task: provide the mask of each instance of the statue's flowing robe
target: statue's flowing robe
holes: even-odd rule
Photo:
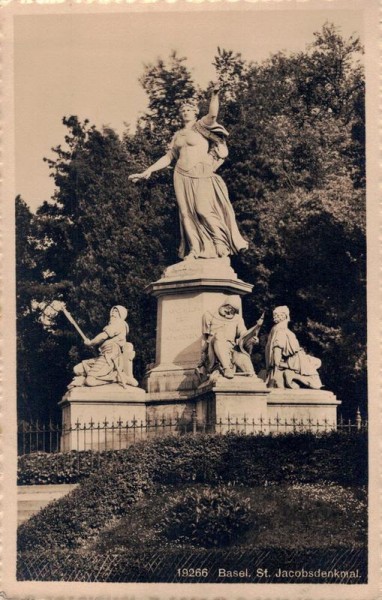
[[[178,204],[186,218],[180,218],[180,228],[181,240],[179,250],[179,258],[184,258],[192,246],[197,258],[214,258],[234,254],[248,247],[248,243],[240,234],[233,209],[229,197],[227,188],[223,180],[215,171],[223,161],[222,156],[226,156],[225,138],[228,134],[223,126],[216,123],[212,126],[207,126],[202,118],[194,125],[193,129],[209,141],[210,147],[208,154],[187,170],[183,169],[176,165],[174,172],[174,186]],[[179,150],[174,143],[175,135],[169,150],[171,157],[177,160],[179,155]]]
[[[320,360],[314,357],[307,355],[300,346],[295,334],[288,328],[286,320],[273,326],[268,338],[265,350],[265,357],[267,370],[271,369],[275,366],[274,359],[274,350],[276,347],[281,349],[282,359],[280,366],[291,370],[299,374],[308,376],[313,375],[317,375],[317,370],[321,364]]]
[[[103,331],[108,335],[108,339],[103,342],[99,349],[99,356],[94,359],[89,359],[82,362],[86,377],[93,377],[101,382],[110,383],[118,381],[118,373],[116,367],[121,371],[123,370],[123,358],[122,351],[126,343],[126,339],[129,329],[127,323],[122,319],[111,319],[108,325],[104,327]]]

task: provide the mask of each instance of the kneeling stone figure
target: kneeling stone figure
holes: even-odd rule
[[[268,387],[281,388],[289,388],[296,389],[300,387],[299,382],[305,387],[315,389],[320,389],[322,385],[319,375],[317,371],[321,365],[320,359],[307,355],[300,346],[295,334],[287,327],[290,320],[290,314],[287,306],[279,306],[274,309],[273,314],[274,325],[269,334],[265,350],[266,372],[266,382]]]
[[[233,295],[227,297],[216,313],[206,312],[203,316],[203,322],[202,329],[203,337],[202,358],[200,370],[204,378],[215,378],[220,374],[229,379],[233,379],[236,369],[252,377],[255,373],[250,356],[253,344],[258,343],[257,331],[256,327],[248,331],[242,318],[239,313],[240,309],[240,296]]]
[[[110,318],[109,322],[99,334],[92,339],[86,339],[84,343],[87,347],[99,345],[99,356],[93,359],[85,360],[75,366],[74,371],[75,376],[68,388],[79,386],[87,386],[91,387],[103,385],[111,383],[119,383],[124,387],[131,386],[138,387],[138,382],[133,375],[133,360],[135,356],[135,352],[132,344],[126,341],[129,328],[126,320],[128,312],[124,306],[116,305],[110,311]]]

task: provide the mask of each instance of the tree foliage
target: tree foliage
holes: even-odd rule
[[[260,63],[245,61],[240,54],[220,48],[212,61],[221,87],[221,120],[230,132],[229,144],[230,154],[220,171],[228,186],[240,229],[250,242],[248,253],[232,261],[239,276],[254,285],[254,293],[245,300],[245,316],[251,321],[263,310],[267,311],[266,331],[270,326],[271,309],[277,304],[289,304],[293,327],[307,350],[323,359],[322,379],[344,402],[344,411],[352,415],[359,402],[365,408],[366,375],[365,216],[364,78],[359,59],[362,49],[357,38],[344,39],[333,25],[326,23],[306,50],[293,54],[279,53]],[[54,158],[47,160],[57,188],[51,201],[42,205],[34,216],[23,201],[17,198],[17,267],[18,273],[19,362],[24,374],[18,381],[22,406],[36,407],[36,390],[47,372],[46,353],[50,352],[49,368],[60,372],[41,388],[41,403],[55,403],[64,390],[72,364],[85,355],[77,337],[62,320],[54,332],[45,331],[37,321],[32,302],[62,297],[88,334],[96,333],[107,321],[109,308],[116,303],[129,306],[132,342],[136,345],[138,376],[142,378],[145,366],[154,359],[155,335],[155,302],[143,292],[146,284],[158,278],[164,267],[175,262],[179,238],[177,210],[171,180],[171,168],[154,174],[148,182],[137,188],[127,180],[130,173],[142,170],[164,153],[174,131],[179,127],[178,108],[183,100],[197,96],[205,108],[208,90],[198,88],[184,59],[173,52],[167,60],[145,66],[141,83],[148,96],[148,108],[133,134],[128,129],[120,139],[109,127],[101,130],[74,116],[62,119],[66,128],[65,145],[54,148]],[[262,366],[262,353],[255,354],[256,369]]]

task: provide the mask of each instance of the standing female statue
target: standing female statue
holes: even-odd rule
[[[135,182],[141,179],[148,179],[152,173],[167,167],[175,160],[174,181],[175,192],[179,209],[181,237],[179,252],[180,258],[187,259],[225,257],[247,248],[249,244],[240,234],[225,183],[215,171],[228,155],[226,140],[228,133],[224,127],[216,122],[219,108],[218,86],[212,90],[208,114],[197,121],[197,106],[192,102],[186,101],[179,110],[185,127],[175,133],[167,153],[142,173],[130,175],[129,179]]]

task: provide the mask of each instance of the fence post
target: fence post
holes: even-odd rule
[[[358,431],[361,430],[362,424],[361,414],[360,411],[359,406],[357,407],[356,418],[356,428]]]
[[[52,453],[52,437],[53,425],[51,419],[49,421],[49,453]]]
[[[107,447],[108,427],[107,427],[109,422],[107,420],[106,415],[103,423],[104,429],[104,434],[105,452],[108,448]]]
[[[80,422],[78,417],[77,420],[75,424],[76,428],[76,435],[77,443],[76,441],[77,447],[77,472],[79,475],[80,471],[80,454],[79,450],[80,430]]]
[[[22,442],[23,454],[27,453],[26,452],[25,447],[26,449],[26,442],[25,444],[26,435],[26,431],[27,429],[26,424],[27,423],[23,422],[22,427]]]
[[[192,431],[193,435],[195,435],[197,431],[197,417],[196,408],[194,407],[192,411]]]
[[[117,420],[118,430],[118,440],[119,438],[118,445],[118,449],[121,450],[121,437],[122,433],[121,430],[123,422],[122,421],[120,416],[118,422]]]
[[[341,431],[342,432],[344,428],[344,420],[342,414],[340,412],[339,421],[337,424],[337,430]]]

